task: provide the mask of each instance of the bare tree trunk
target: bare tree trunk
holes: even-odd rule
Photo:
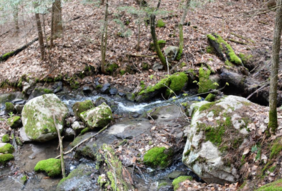
[[[41,60],[44,60],[45,56],[44,44],[43,37],[42,29],[41,24],[39,13],[36,12],[35,15],[36,22],[38,34],[40,48],[41,54]],[[36,8],[38,7],[38,3],[35,3],[34,6]]]
[[[52,5],[52,13],[51,30],[51,45],[50,43],[51,49],[53,46],[53,40],[61,36],[63,32],[62,19],[62,13],[61,0],[55,0],[53,4]]]
[[[105,14],[103,28],[101,40],[101,56],[102,60],[101,65],[101,72],[105,74],[106,74],[105,67],[106,63],[105,62],[106,57],[107,41],[107,33],[108,17],[108,0],[106,0]]]
[[[189,5],[190,7],[190,1],[192,0],[187,0],[186,2],[186,6],[185,6],[183,14],[179,24],[179,49],[176,59],[179,61],[181,58],[183,51],[184,42],[183,35],[183,24],[184,24],[188,9]]]
[[[14,8],[13,6],[13,16],[15,27],[16,33],[18,36],[19,30],[18,14],[19,13],[18,10],[19,12],[18,6],[17,4]]]
[[[282,20],[282,9],[281,4],[282,6],[282,0],[277,0],[276,2],[278,7],[276,11],[276,15],[274,33],[272,49],[272,65],[270,82],[269,103],[270,110],[269,111],[269,120],[268,129],[269,127],[274,135],[278,125],[277,118],[277,84],[278,76],[279,60],[280,42],[281,38]]]

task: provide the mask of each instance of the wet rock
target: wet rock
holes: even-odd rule
[[[104,84],[101,89],[100,92],[104,94],[105,94],[109,93],[110,85],[109,83],[105,84]]]
[[[59,82],[56,82],[52,87],[53,91],[55,94],[63,90],[63,84],[60,80]]]
[[[105,98],[101,97],[97,98],[94,102],[95,107],[96,107],[102,104],[103,103],[109,104],[108,103],[108,102]]]
[[[122,97],[126,96],[125,95],[125,93],[123,92],[118,92],[118,95]]]
[[[36,82],[35,81],[34,79],[30,78],[27,83],[26,81],[22,82],[23,88],[22,92],[27,95],[30,95],[35,87]]]
[[[34,88],[30,96],[29,95],[29,100],[34,98],[45,94],[49,94],[53,93],[53,90],[43,87],[37,87],[35,88]]]
[[[15,105],[15,109],[16,113],[21,114],[23,109],[24,105]]]
[[[76,132],[71,128],[67,128],[65,129],[64,130],[64,134],[63,132],[64,137],[64,141],[66,139],[70,140],[74,139],[75,135],[76,137]]]
[[[115,95],[119,92],[118,91],[117,89],[112,87],[112,89],[111,87],[109,91],[110,95]]]
[[[4,104],[6,102],[10,102],[14,99],[16,98],[16,94],[12,93],[10,94],[4,94],[0,95],[0,104]]]
[[[24,105],[26,102],[26,100],[20,99],[15,99],[10,102],[13,103],[15,105]]]
[[[87,100],[80,102],[76,102],[73,106],[72,108],[75,116],[79,119],[80,118],[80,114],[83,112],[88,110],[94,107],[94,106],[91,100]]]
[[[78,132],[85,128],[85,126],[81,123],[80,123],[77,121],[75,121],[71,126],[74,131],[77,132]]]
[[[268,120],[264,120],[269,117],[267,108],[255,104],[242,97],[232,96],[228,96],[216,102],[209,102],[205,101],[192,104],[190,108],[190,113],[193,113],[190,125],[186,127],[187,140],[183,155],[183,163],[193,170],[201,179],[208,183],[216,183],[221,184],[237,182],[241,176],[240,171],[242,154],[242,149],[246,147],[253,138],[257,139],[259,135],[253,136],[249,133],[252,131],[263,133],[266,129]]]
[[[135,99],[135,94],[131,93],[126,93],[126,98],[130,101],[134,101]]]
[[[53,115],[55,116],[56,122],[59,129],[62,132],[64,121],[67,116],[69,111],[65,104],[54,94],[47,94],[35,98],[27,102],[22,112],[23,131],[21,131],[21,136],[26,137],[32,141],[44,142],[52,139],[57,138],[57,132],[54,124]],[[22,135],[26,133],[26,136]]]
[[[112,113],[111,108],[106,104],[104,103],[95,108],[90,109],[80,114],[80,116],[84,123],[91,129],[98,128],[102,128],[109,124],[111,122],[112,118]]]
[[[14,117],[10,117],[7,121],[7,125],[8,125],[12,128],[17,128],[22,126],[22,122],[20,116],[12,116]]]
[[[88,94],[92,92],[94,90],[89,86],[83,86],[83,92],[86,94]]]
[[[61,180],[58,185],[56,191],[64,191],[83,190],[97,190],[100,188],[95,184],[96,182],[91,176],[92,173],[97,171],[94,165],[82,164],[80,164],[77,168],[70,173],[66,178]]]

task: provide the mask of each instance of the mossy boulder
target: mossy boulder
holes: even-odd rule
[[[215,102],[209,102],[205,101],[194,103],[190,106],[189,112],[192,117],[190,125],[186,127],[185,132],[187,136],[186,144],[184,149],[182,161],[202,179],[208,183],[217,183],[221,184],[237,182],[242,175],[240,173],[242,153],[242,146],[252,139],[250,132],[254,128],[261,133],[265,132],[267,128],[267,122],[265,119],[265,111],[268,115],[267,108],[255,104],[242,97],[232,96],[227,96]],[[252,112],[256,113],[256,117],[252,115]],[[259,124],[256,128],[255,124]]]
[[[94,184],[95,186],[95,182],[91,176],[92,173],[97,171],[93,165],[81,164],[77,167],[77,168],[70,172],[70,174],[65,178],[61,179],[61,180],[57,186],[57,191],[61,191],[80,190],[95,190],[93,187]]]
[[[0,154],[0,164],[4,164],[9,161],[15,158],[14,157],[12,154]]]
[[[153,148],[147,151],[144,156],[143,161],[145,165],[155,168],[165,168],[169,166],[171,162],[171,158],[173,154],[173,152],[171,149],[167,149],[164,147],[153,147]]]
[[[46,173],[50,177],[55,177],[60,175],[61,173],[61,161],[60,159],[50,158],[51,159],[42,160],[38,162],[34,168],[35,171],[37,172],[42,171]]]
[[[80,118],[80,114],[85,111],[90,110],[88,109],[94,108],[94,105],[91,100],[87,100],[80,102],[76,102],[73,106],[72,108],[75,116],[78,118]]]
[[[213,33],[215,34],[208,34],[207,36],[209,44],[211,45],[213,49],[221,60],[225,62],[226,65],[232,66],[232,64],[238,65],[242,65],[242,61],[239,56],[237,56],[231,46],[225,41],[223,39],[220,35]]]
[[[21,136],[26,137],[31,141],[45,142],[55,138],[57,138],[57,132],[54,121],[53,116],[55,117],[56,123],[61,133],[62,132],[65,118],[69,113],[69,111],[65,104],[54,94],[46,94],[32,99],[26,103],[23,109],[22,114],[23,131],[21,131]]]
[[[10,154],[14,152],[14,147],[9,143],[0,143],[0,153],[6,154]]]
[[[14,104],[10,102],[6,102],[5,105],[5,113],[8,114],[12,112],[13,113],[15,111]]]
[[[12,116],[14,117],[10,117],[7,121],[7,124],[12,128],[16,128],[21,126],[22,124],[20,116]]]
[[[105,103],[103,103],[97,107],[93,108],[81,113],[80,116],[84,123],[91,129],[98,128],[102,128],[109,124],[111,122],[112,118],[112,112],[110,107]]]
[[[184,72],[179,72],[181,73],[176,73],[165,78],[159,81],[156,85],[147,87],[146,89],[139,92],[135,100],[138,102],[148,101],[159,94],[164,93],[165,97],[167,97],[167,98],[175,94],[177,94],[181,92],[181,91],[185,86],[188,81],[188,77],[187,76]]]
[[[3,143],[9,143],[10,142],[10,138],[8,134],[7,134],[3,135],[3,136],[1,140]]]
[[[192,180],[194,179],[190,176],[179,176],[178,178],[174,179],[172,183],[174,191],[175,191],[181,186],[179,184],[185,181],[186,180]]]

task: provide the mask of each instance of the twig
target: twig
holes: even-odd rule
[[[68,154],[78,147],[79,146],[92,138],[96,136],[105,130],[108,126],[109,125],[106,126],[97,133],[92,136],[91,136],[88,138],[82,141],[76,145],[71,149],[63,153],[64,155]],[[56,157],[54,158],[58,158],[61,156],[59,155]]]
[[[62,137],[61,137],[59,128],[58,128],[54,114],[53,113],[53,118],[55,127],[57,131],[59,141],[60,151],[61,165],[62,175],[64,179],[66,176],[65,171],[65,167],[63,153],[64,155],[63,150]]]
[[[169,65],[168,60],[166,55],[166,60],[167,68],[168,72],[167,70],[168,74],[169,76],[170,74],[169,69]]]
[[[258,92],[262,89],[269,85],[269,82],[266,83],[266,84],[259,88],[247,97],[246,99],[248,99],[254,95],[254,94]]]

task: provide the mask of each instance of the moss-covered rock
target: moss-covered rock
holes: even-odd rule
[[[94,108],[94,105],[91,100],[86,100],[82,102],[77,102],[74,104],[72,108],[75,116],[78,118],[80,118],[80,114],[85,111],[90,110],[88,109]]]
[[[50,177],[52,177],[59,176],[61,173],[61,160],[59,159],[51,158],[49,159],[43,160],[38,162],[34,168],[34,169],[36,172],[43,171]]]
[[[157,20],[157,22],[156,26],[160,28],[165,27],[165,23],[162,19],[158,19],[160,20]]]
[[[5,134],[2,138],[1,142],[2,141],[4,143],[9,143],[10,142],[10,138],[8,134]]]
[[[4,143],[6,144],[1,144],[0,147],[1,145],[0,149],[0,153],[7,154],[9,153],[10,154],[14,152],[14,147],[9,143]]]
[[[57,132],[54,121],[53,116],[55,117],[56,123],[61,133],[63,129],[64,121],[69,112],[68,108],[66,106],[56,95],[52,94],[46,94],[41,96],[40,96],[30,100],[24,107],[22,112],[22,116],[23,130],[21,133],[25,133],[27,138],[32,141],[44,142],[52,139],[57,138]]]
[[[211,93],[210,93],[206,96],[205,101],[209,101],[210,102],[214,101],[214,100],[216,96],[217,95],[215,95]]]
[[[265,185],[255,190],[256,191],[282,191],[282,179],[280,179],[276,181]]]
[[[204,70],[202,66],[200,69],[199,67],[199,78],[198,87],[199,85],[198,93],[205,93],[212,89],[216,89],[217,86],[215,85],[213,81],[209,78],[211,71],[207,69],[208,70]]]
[[[14,106],[14,104],[10,102],[6,102],[5,105],[5,112],[8,114],[12,112],[13,113],[15,109]]]
[[[188,77],[187,76],[184,72],[179,72],[181,73],[176,73],[165,78],[159,81],[156,85],[147,87],[146,89],[139,92],[137,97],[136,100],[138,102],[148,101],[158,94],[164,92],[166,97],[168,98],[169,96],[180,93],[181,91],[185,86],[188,81]]]
[[[15,158],[14,157],[12,154],[0,154],[0,164],[4,164],[9,161]]]
[[[175,191],[181,186],[179,185],[182,181],[183,182],[186,180],[192,180],[194,179],[190,176],[181,176],[173,180],[172,185],[173,185],[174,191]]]
[[[7,124],[12,128],[16,128],[21,126],[22,122],[21,124],[21,120],[20,116],[12,116],[14,117],[10,117],[7,121]]]
[[[112,112],[110,107],[105,103],[102,104],[97,107],[91,109],[81,113],[80,116],[84,123],[91,129],[98,128],[102,128],[109,124],[111,122],[112,118]]]
[[[231,65],[229,64],[232,63],[236,65],[242,65],[242,60],[237,56],[232,48],[227,42],[222,39],[222,37],[217,34],[209,34],[207,35],[208,41],[215,51],[221,60],[223,60],[227,65]]]
[[[170,158],[172,157],[173,151],[169,150],[171,149],[167,149],[164,147],[155,147],[149,150],[148,150],[144,156],[143,160],[144,164],[145,164],[154,168],[160,167],[161,168],[166,168],[169,164],[170,166]]]
[[[5,104],[5,102],[9,102],[16,98],[18,96],[14,93],[10,93],[12,94],[1,94],[0,97],[0,104]]]

